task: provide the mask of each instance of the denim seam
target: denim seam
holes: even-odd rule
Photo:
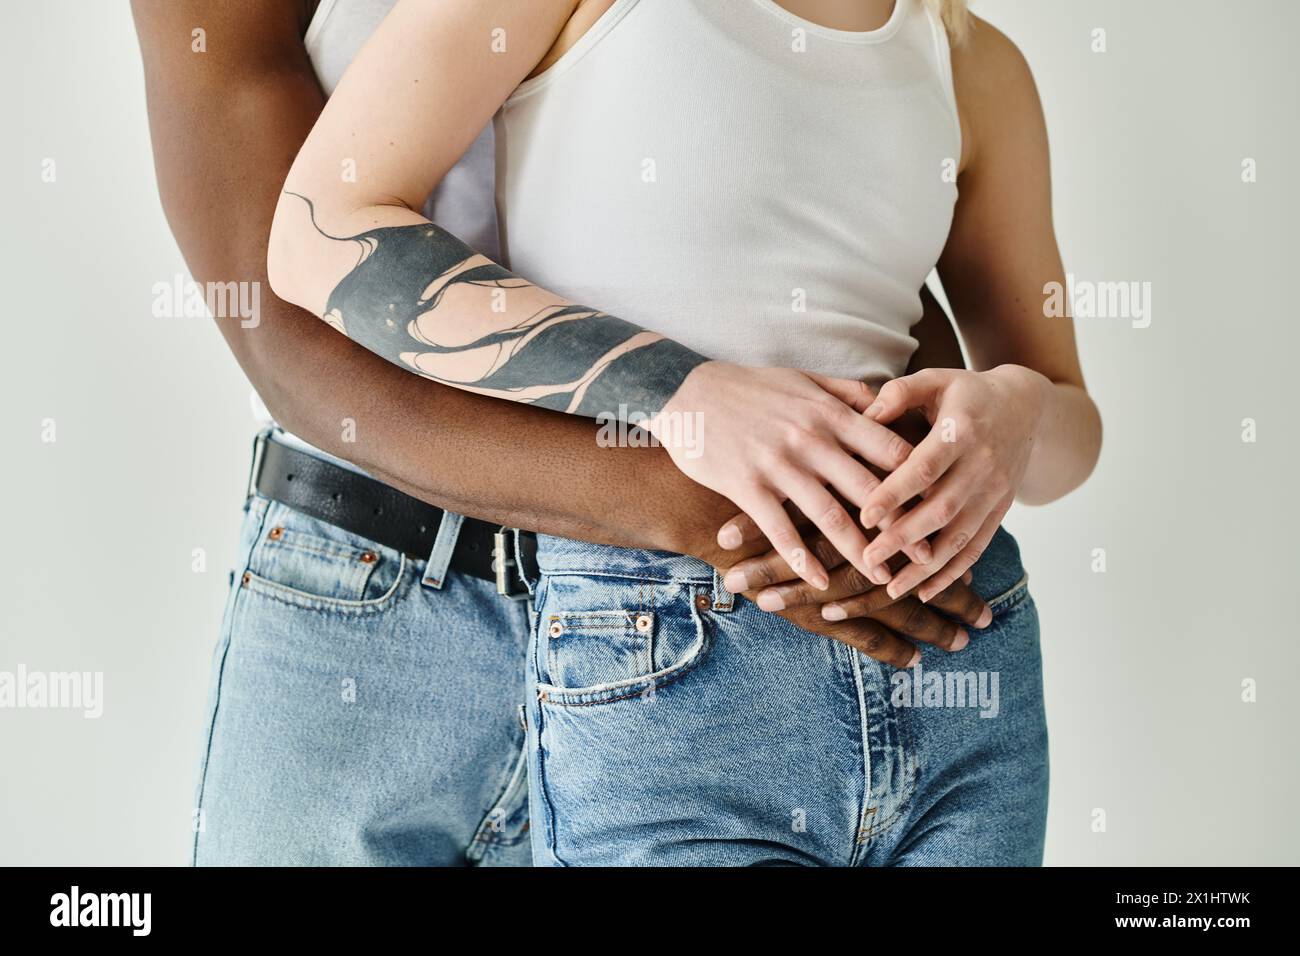
[[[538,700],[536,725],[533,729],[536,736],[536,754],[538,771],[537,788],[540,801],[544,806],[546,833],[546,843],[555,861],[562,866],[568,866],[558,853],[557,819],[554,803],[548,789],[545,767],[546,756],[543,738],[545,715],[540,703],[541,696],[540,691],[537,695]],[[537,613],[530,655],[534,679],[540,675],[541,635],[541,615]],[[538,580],[534,596],[539,603],[548,588],[544,574]],[[525,747],[529,747],[526,732]]]
[[[283,538],[277,540],[268,538],[264,541],[260,542],[265,550],[270,551],[282,550],[303,552],[329,558],[346,558],[359,561],[360,555],[365,554],[366,550],[345,546],[328,544],[323,539],[290,529],[285,529],[285,536],[297,540],[287,541]],[[373,551],[378,552],[382,546],[376,545]],[[306,539],[312,543],[305,543],[302,539]]]
[[[905,784],[908,791],[895,808],[894,812],[885,819],[864,828],[861,833],[860,839],[863,844],[867,844],[881,836],[893,827],[908,809],[913,795],[915,779],[914,775],[909,771]]]
[[[886,711],[894,719],[897,732],[897,741],[894,748],[901,757],[902,774],[899,785],[895,788],[898,794],[893,812],[883,819],[866,822],[866,816],[875,813],[878,807],[865,807],[859,821],[857,842],[865,847],[892,828],[908,810],[915,794],[917,779],[917,765],[903,722],[898,719],[896,713],[891,709]]]
[[[863,828],[859,834],[859,841],[864,844],[868,844],[888,831],[896,824],[910,807],[915,791],[917,777],[915,761],[908,757],[907,750],[900,745],[905,759],[904,777],[902,786],[903,792],[893,812],[886,818]],[[869,809],[864,815],[868,812],[874,813],[874,809]]]
[[[861,672],[861,666],[856,653],[850,649],[848,653],[853,673],[860,728],[860,739],[863,755],[864,781],[861,798],[854,823],[854,830],[849,865],[856,866],[865,848],[865,844],[861,837],[872,794],[872,785],[871,781],[872,767],[870,747],[870,723],[866,704],[864,683]]]
[[[620,635],[626,632],[636,630],[635,625],[621,626],[614,622],[573,623],[566,619],[553,616],[549,619],[551,623],[562,622],[566,633],[570,631],[603,631],[615,635]],[[642,612],[642,614],[654,612]]]
[[[308,610],[349,615],[358,615],[382,613],[391,605],[406,579],[407,559],[402,555],[394,582],[387,592],[377,598],[360,601],[337,598],[327,598],[272,581],[249,570],[245,571],[249,580],[241,586],[248,591],[290,606]]]
[[[520,782],[526,780],[527,749],[526,733],[520,743],[519,752],[497,797],[485,814],[474,834],[470,844],[465,850],[466,858],[475,863],[481,862],[491,847],[496,846],[509,847],[517,845],[527,836],[527,826],[521,828],[521,832],[513,837],[504,839],[498,837],[491,832],[491,826],[493,815],[498,809],[502,809],[503,819],[510,819],[505,814],[506,804],[519,790]]]
[[[203,811],[212,744],[215,733],[215,726],[220,707],[225,666],[238,618],[246,604],[241,598],[244,589],[241,584],[231,598],[230,619],[222,637],[221,658],[216,669],[216,685],[213,692],[212,710],[209,721],[195,809],[199,815],[199,827],[195,829],[192,842],[191,865],[197,866],[199,835],[204,824]],[[246,573],[264,529],[270,508],[255,504],[260,510],[258,531],[244,556],[244,572],[236,573]]]
[[[997,610],[1006,609],[1022,602],[1028,595],[1028,574],[1024,573],[1014,585],[995,597],[989,599],[985,602],[996,614]]]
[[[541,566],[540,575],[552,577],[566,577],[570,576],[621,579],[629,582],[686,585],[712,585],[712,578],[695,577],[657,576],[651,573],[619,573],[603,570],[568,568],[556,568]]]
[[[609,627],[614,626],[614,622],[620,619],[630,626],[634,626],[635,617],[639,613],[644,613],[644,599],[638,601],[642,606],[641,610],[636,612],[626,609],[594,610],[590,611],[559,611],[551,613],[547,619],[553,622],[558,621],[580,620],[600,617],[608,621],[594,622],[589,625],[575,624],[574,627]]]
[[[913,755],[911,741],[906,739],[907,734],[903,721],[897,721],[898,731],[898,741],[897,748],[903,759],[903,776],[898,801],[892,814],[880,821],[873,823],[863,834],[868,841],[874,840],[892,828],[904,815],[909,810],[916,791],[918,776],[918,763]]]

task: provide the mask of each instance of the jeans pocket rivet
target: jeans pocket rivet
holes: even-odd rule
[[[700,594],[695,599],[695,605],[698,610],[708,610],[711,606],[710,598],[704,594]]]
[[[558,621],[552,621],[549,626],[548,633],[550,637],[559,637],[563,632],[563,625]]]
[[[365,564],[372,564],[376,562],[379,556],[373,551],[366,551],[361,554],[359,560]]]
[[[285,530],[281,527],[277,526],[271,529],[268,535],[269,540],[279,541],[282,537]]]
[[[648,632],[652,626],[652,619],[650,615],[646,614],[641,614],[636,618],[635,625],[637,631],[643,633]]]

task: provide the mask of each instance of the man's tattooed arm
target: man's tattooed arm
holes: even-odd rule
[[[690,371],[708,359],[665,337],[595,309],[573,304],[508,272],[433,223],[378,227],[350,236],[330,236],[317,222],[310,198],[286,191],[285,195],[300,200],[314,230],[329,241],[354,243],[358,261],[329,294],[322,318],[345,335],[381,357],[443,384],[587,417],[653,417],[676,392]]]

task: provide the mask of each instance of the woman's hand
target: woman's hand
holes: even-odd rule
[[[861,414],[876,397],[862,382],[830,378],[789,369],[750,368],[721,362],[707,362],[695,368],[648,427],[686,476],[725,496],[749,516],[798,576],[820,590],[829,587],[829,577],[823,563],[808,549],[783,504],[788,501],[799,509],[864,574],[862,558],[867,541],[860,527],[827,487],[831,487],[858,508],[881,483],[854,455],[888,472],[900,467],[912,451],[911,445],[888,428]],[[740,545],[719,537],[719,543],[724,549]]]
[[[920,408],[931,423],[931,431],[905,462],[868,495],[862,514],[863,527],[883,529],[863,554],[869,577],[896,598],[920,586],[916,596],[927,602],[957,580],[978,560],[1014,499],[1023,479],[1041,424],[1051,383],[1042,375],[1021,366],[1003,365],[986,372],[929,369],[886,383],[865,416],[881,424],[891,422],[908,409]],[[911,545],[915,560],[893,575],[885,564],[896,552]],[[899,518],[892,513],[917,495],[924,499]]]

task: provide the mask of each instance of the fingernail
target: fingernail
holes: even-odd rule
[[[905,589],[898,585],[897,581],[891,581],[886,589],[887,593],[891,598],[896,600],[904,593]]]
[[[785,604],[779,593],[774,590],[768,589],[758,593],[756,602],[762,610],[773,612],[785,609]]]
[[[727,525],[719,531],[718,538],[719,546],[728,550],[740,547],[743,542],[741,531],[733,525]]]
[[[883,585],[888,584],[891,580],[891,574],[888,568],[883,564],[878,564],[871,568],[868,575],[869,579],[874,583],[878,585]]]
[[[847,615],[844,609],[840,606],[836,604],[830,604],[823,607],[822,612],[823,618],[828,621],[841,621],[846,619]]]
[[[879,522],[884,516],[884,509],[878,506],[875,506],[864,512],[862,518],[862,522],[864,527],[869,529],[877,526]]]
[[[884,405],[878,401],[870,405],[866,411],[866,415],[871,418],[877,418],[884,410]]]
[[[921,661],[921,651],[919,647],[915,649],[914,653],[906,666],[909,669],[914,667]]]
[[[914,547],[916,557],[921,564],[929,564],[933,558],[932,550],[927,541],[920,541]]]
[[[815,575],[812,582],[814,587],[819,590],[827,590],[829,587],[829,579],[823,572]]]
[[[733,594],[741,594],[749,590],[747,578],[744,572],[734,570],[729,572],[724,576],[723,583],[727,590]]]
[[[949,648],[950,652],[957,652],[962,650],[969,645],[969,634],[963,629],[959,629],[956,637]]]
[[[982,629],[986,628],[992,623],[993,613],[990,607],[986,606],[974,625],[978,629]]]

